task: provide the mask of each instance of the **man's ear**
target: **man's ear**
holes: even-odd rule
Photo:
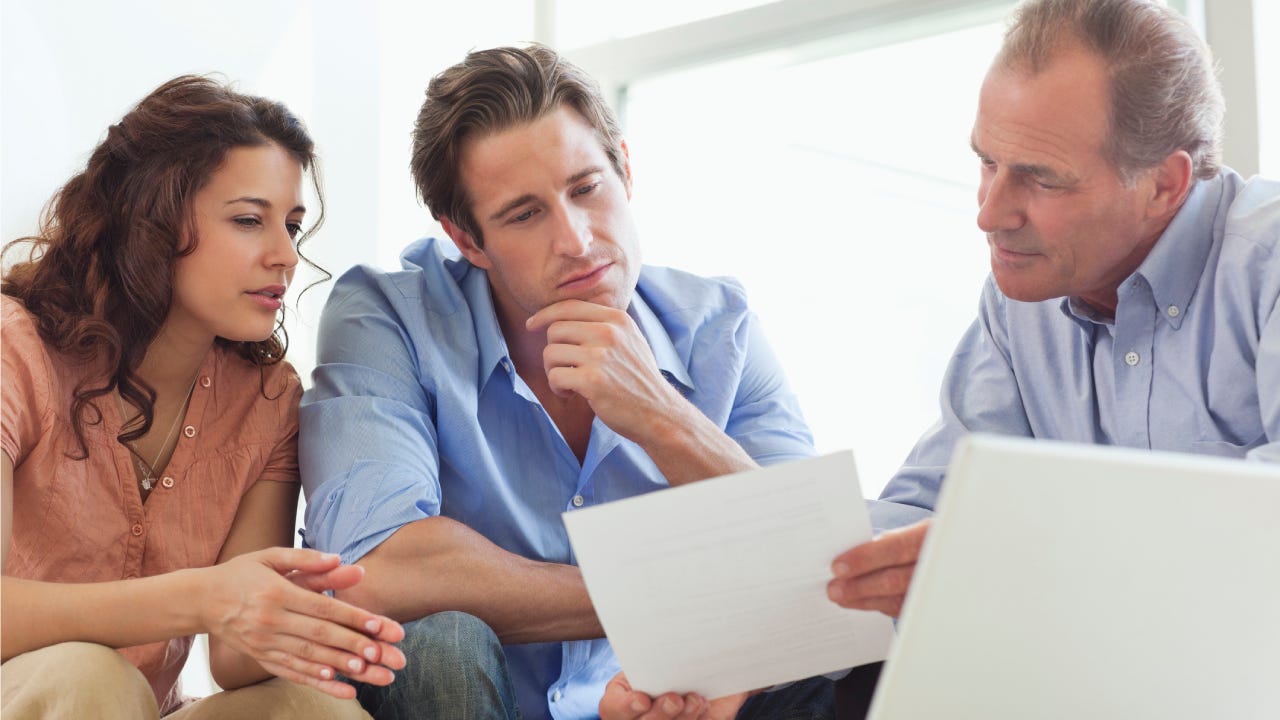
[[[1188,153],[1182,150],[1177,150],[1165,158],[1161,163],[1151,170],[1151,194],[1148,199],[1147,210],[1147,218],[1171,218],[1183,204],[1194,180],[1193,162]]]
[[[629,157],[629,149],[625,140],[621,140],[620,145],[622,156],[622,162],[624,174],[623,180],[626,193],[629,201],[631,199],[632,191],[632,172]]]
[[[445,232],[451,239],[462,255],[474,266],[487,270],[491,269],[491,264],[483,250],[475,241],[471,234],[463,230],[446,217],[440,217],[440,223]]]

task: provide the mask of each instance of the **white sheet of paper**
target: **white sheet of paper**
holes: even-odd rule
[[[883,614],[843,609],[826,598],[831,562],[838,554],[871,537],[870,525],[850,450],[839,453],[698,482],[564,514],[563,519],[597,613],[632,687],[654,696],[668,691],[695,692],[711,698],[797,680],[884,659],[895,630]]]

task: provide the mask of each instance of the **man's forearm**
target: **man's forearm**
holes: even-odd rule
[[[743,448],[690,403],[682,400],[678,412],[654,419],[653,433],[641,445],[671,486],[675,486],[760,467]]]
[[[404,623],[445,610],[462,610],[487,622],[504,644],[597,638],[604,636],[577,567],[531,560],[503,550],[466,525],[444,517],[433,517],[407,524],[359,561],[366,571],[364,580],[338,597]]]

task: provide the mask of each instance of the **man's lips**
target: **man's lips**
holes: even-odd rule
[[[999,259],[1009,261],[1026,261],[1042,253],[1031,251],[1026,248],[1019,248],[1011,247],[1005,244],[989,238],[988,241],[991,249],[992,255]]]
[[[609,268],[613,266],[612,261],[598,266],[588,271],[576,274],[567,279],[558,286],[559,289],[574,288],[590,285],[602,278]]]

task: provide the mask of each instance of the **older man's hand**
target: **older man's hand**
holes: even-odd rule
[[[843,608],[879,611],[892,617],[899,617],[923,543],[932,522],[928,518],[910,526],[887,532],[840,555],[831,563],[835,578],[828,583],[828,597]]]

